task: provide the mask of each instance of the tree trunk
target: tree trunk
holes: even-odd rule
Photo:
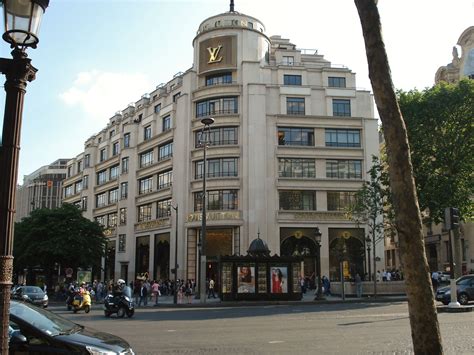
[[[369,69],[369,75],[373,89],[376,104],[382,122],[387,151],[391,189],[396,222],[399,238],[399,245],[404,271],[406,286],[412,338],[415,354],[429,354],[434,355],[443,353],[440,333],[429,270],[424,248],[424,242],[422,232],[422,223],[417,199],[406,129],[398,104],[392,81],[387,57],[381,33],[381,23],[375,0],[354,0],[359,13],[364,37]]]

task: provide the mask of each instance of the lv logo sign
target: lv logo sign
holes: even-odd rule
[[[223,57],[218,55],[222,47],[222,45],[217,46],[219,47],[211,47],[207,48],[207,49],[209,53],[209,59],[208,64],[217,63],[222,61]]]

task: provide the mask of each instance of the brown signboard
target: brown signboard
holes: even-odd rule
[[[210,38],[199,43],[199,73],[227,68],[236,68],[237,62],[237,40],[236,36],[222,36],[220,37]]]

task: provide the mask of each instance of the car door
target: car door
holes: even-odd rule
[[[467,287],[466,286],[466,291],[469,296],[469,300],[474,300],[474,277],[472,278],[471,278],[469,283]]]

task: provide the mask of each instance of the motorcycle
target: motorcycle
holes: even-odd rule
[[[114,296],[110,294],[105,298],[104,303],[104,315],[109,318],[112,314],[116,313],[118,318],[123,318],[126,314],[130,319],[134,314],[134,303],[132,299],[132,295],[131,288],[126,285],[122,290],[122,295]]]
[[[91,299],[89,291],[85,291],[82,295],[80,294],[76,294],[72,302],[72,309],[74,313],[76,313],[81,310],[85,310],[85,313],[89,313],[91,308]]]

